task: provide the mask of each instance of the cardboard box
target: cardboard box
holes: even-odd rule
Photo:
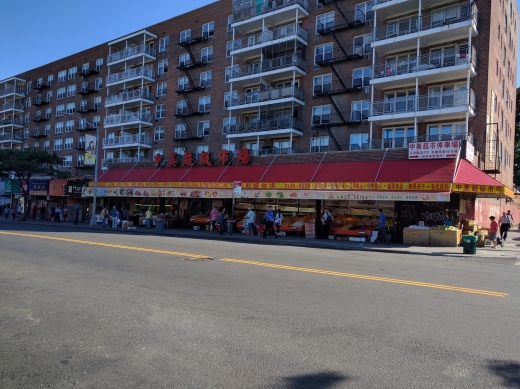
[[[462,231],[460,230],[455,231],[449,230],[429,230],[430,234],[429,236],[430,242],[430,246],[441,247],[457,247],[462,238]]]
[[[429,236],[430,230],[424,229],[426,230],[416,229],[408,229],[404,228],[403,231],[403,244],[422,246],[429,246],[430,242],[429,241]]]

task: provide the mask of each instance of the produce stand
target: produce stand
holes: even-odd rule
[[[430,229],[414,229],[404,228],[403,231],[403,243],[409,245],[426,246],[430,246]]]
[[[195,230],[196,228],[194,227],[198,226],[200,230],[206,230],[206,225],[211,224],[211,222],[207,217],[201,218],[203,217],[196,217],[194,218],[190,218],[190,220]]]
[[[430,246],[441,247],[457,247],[462,239],[462,230],[433,230],[433,229],[429,231],[429,236]]]
[[[347,230],[331,228],[330,233],[331,235],[335,235],[338,239],[339,236],[342,240],[345,237],[360,237],[365,239],[365,241],[369,241],[372,234],[372,230]]]

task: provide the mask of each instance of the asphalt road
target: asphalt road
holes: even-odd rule
[[[312,388],[520,388],[520,266],[457,260],[453,258],[349,252],[292,247],[283,247],[106,232],[83,231],[17,223],[0,227],[0,388],[262,388],[289,389]]]

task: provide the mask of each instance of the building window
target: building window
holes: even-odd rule
[[[330,13],[323,14],[316,17],[316,33],[319,33],[327,31],[334,27],[334,21],[335,13],[333,12],[328,12]]]
[[[236,133],[237,128],[236,125],[236,117],[229,117],[223,119],[223,134]]]
[[[157,141],[164,140],[164,128],[165,127],[162,126],[154,128],[154,141]]]
[[[181,139],[186,138],[186,128],[184,124],[177,124],[175,128],[175,136],[174,134],[175,139]]]
[[[368,118],[370,110],[370,101],[366,100],[364,101],[357,101],[351,102],[351,121],[355,122],[364,120],[368,120]]]
[[[73,138],[65,138],[64,150],[65,149],[72,149],[73,147]]]
[[[468,91],[466,87],[466,83],[457,83],[459,84],[454,84],[431,87],[429,88],[428,99],[428,109],[432,109],[448,107],[452,107],[455,105],[463,105],[471,103],[468,98]]]
[[[466,126],[464,122],[459,123],[455,123],[428,125],[428,141],[448,140],[459,139],[466,133]]]
[[[67,88],[67,97],[70,97],[75,96],[76,92],[76,86],[75,84],[73,85],[69,85]]]
[[[62,139],[57,139],[55,140],[54,141],[54,150],[62,150]]]
[[[74,130],[74,120],[69,120],[67,121],[66,122],[65,131],[68,132],[73,132]]]
[[[236,106],[238,101],[238,93],[237,91],[234,91],[230,92],[225,92],[224,95],[224,108],[227,108],[231,106]]]
[[[59,123],[55,123],[55,134],[58,134],[63,133],[63,122],[57,122]]]
[[[226,144],[222,144],[222,150],[227,150],[233,153],[236,149],[235,147],[235,143],[228,143],[230,144],[224,143]]]
[[[44,128],[44,134],[46,135],[50,135],[51,128],[51,124],[46,124]]]
[[[26,97],[25,103],[26,102],[25,106],[27,107],[31,107],[31,97]]]
[[[232,31],[233,15],[229,15],[227,19],[227,32],[231,32]]]
[[[322,75],[314,77],[314,89],[313,87],[314,94],[325,93],[332,91],[332,74],[325,74],[327,75]]]
[[[77,165],[78,167],[82,167],[84,164],[84,154],[79,154],[77,157]]]
[[[60,100],[64,98],[65,97],[65,93],[66,89],[64,86],[63,88],[59,88],[57,91],[57,100]]]
[[[372,1],[369,1],[355,5],[355,20],[359,20],[365,22],[369,20],[373,20]]]
[[[191,38],[191,29],[186,30],[182,31],[181,31],[179,35],[179,42],[182,43],[189,42]]]
[[[29,128],[25,128],[24,131],[24,138],[29,138],[30,132]]]
[[[25,113],[25,117],[24,121],[25,123],[29,123],[31,121],[30,118],[30,113]]]
[[[199,98],[199,105],[198,112],[210,112],[211,98],[211,96],[204,96]]]
[[[320,106],[317,106],[313,107],[312,114],[312,123],[315,125],[322,124],[326,124],[330,123],[330,118],[331,106],[329,105],[324,105]]]
[[[58,73],[58,82],[64,82],[66,80],[67,72],[68,71],[64,70],[59,72]]]
[[[182,100],[181,101],[177,101],[176,106],[176,115],[185,115],[188,113],[187,109],[187,105],[186,101]]]
[[[159,52],[163,52],[168,50],[169,48],[169,36],[168,36],[161,38],[159,41]]]
[[[294,149],[295,147],[295,141],[291,146],[291,143],[289,139],[285,139],[287,140],[279,140],[273,141],[273,154],[290,154],[293,148]]]
[[[30,82],[27,82],[26,87],[26,93],[29,93],[31,91],[32,87],[32,81],[28,81]]]
[[[77,77],[77,67],[73,67],[73,68],[68,69],[68,78],[69,80],[74,79]]]
[[[53,98],[53,93],[52,91],[48,91],[46,97],[47,95],[46,100],[47,103],[51,103]]]
[[[198,159],[200,155],[201,152],[208,152],[209,150],[209,146],[207,145],[197,145],[196,150],[196,158]]]
[[[33,144],[33,149],[34,151],[38,151],[39,149],[39,142],[37,141],[36,140]]]
[[[189,81],[188,77],[182,77],[178,79],[177,88],[178,91],[184,91],[189,89]]]
[[[227,41],[226,44],[226,57],[230,57],[232,55],[230,54],[233,49],[233,41]]]
[[[354,69],[353,71],[352,80],[352,87],[369,87],[370,85],[371,68],[369,67],[365,67],[363,68]]]
[[[72,165],[72,156],[70,155],[68,155],[63,157],[62,164],[63,167],[71,167]]]
[[[168,59],[163,59],[158,62],[158,74],[163,74],[167,72],[168,72]]]
[[[259,155],[259,145],[256,141],[254,142],[243,142],[243,148],[247,148],[249,151],[250,155],[255,156]],[[262,141],[260,144],[260,147],[262,147],[263,143]]]
[[[353,42],[354,46],[353,51],[354,54],[368,54],[372,52],[371,43],[372,39],[372,35],[370,34],[365,34],[358,36],[354,37],[354,41]]]
[[[50,145],[50,141],[46,140],[48,141],[44,141],[43,146],[43,150],[45,151],[49,151]]]
[[[45,117],[47,119],[51,119],[52,115],[52,108],[46,108],[46,112]]]
[[[232,68],[233,67],[229,66],[225,68],[225,83],[229,83],[232,73]]]
[[[213,47],[211,46],[212,47],[207,47],[202,49],[201,52],[201,62],[205,63],[210,62],[212,61],[213,57]]]
[[[210,23],[203,24],[202,27],[202,35],[204,39],[208,39],[214,35],[214,22],[208,22]]]
[[[366,133],[358,133],[356,134],[351,134],[350,137],[350,142],[349,149],[352,150],[368,149],[368,134]]]
[[[96,71],[101,72],[102,72],[103,68],[103,58],[100,58],[96,60]]]
[[[94,84],[94,88],[96,91],[100,91],[102,87],[102,81],[103,81],[102,77],[98,77],[100,78],[96,78]]]
[[[94,109],[99,110],[101,107],[101,96],[98,96],[94,98]]]
[[[186,67],[190,65],[190,57],[188,53],[184,53],[184,54],[179,55],[179,67]]]
[[[403,127],[401,128],[387,128],[383,129],[383,135],[382,144],[381,148],[400,148],[407,147],[409,143],[412,143],[416,141],[416,133],[414,127]]]
[[[51,74],[47,76],[47,86],[52,86],[53,84],[54,76],[55,75]]]
[[[332,59],[333,55],[332,56],[333,50],[333,44],[331,43],[330,43],[318,46],[315,47],[315,52],[314,61],[316,64],[324,61],[328,61]]]
[[[157,85],[157,96],[162,96],[166,95],[167,82],[159,82]]]
[[[75,112],[75,103],[68,103],[66,107],[66,113],[69,114],[74,114]]]
[[[155,119],[160,119],[165,118],[165,104],[159,104],[161,105],[157,105],[156,108]]]
[[[209,72],[204,72],[200,74],[200,81],[199,86],[202,88],[207,88],[211,87],[212,83],[212,71],[207,71]]]
[[[210,122],[209,120],[204,120],[206,121],[199,121],[197,127],[197,137],[200,137],[209,136]]]
[[[409,91],[405,91],[389,92],[385,93],[384,98],[384,113],[409,112],[415,110],[416,95],[414,89]]]
[[[177,155],[182,156],[184,155],[185,149],[182,147],[174,147],[173,150]]]

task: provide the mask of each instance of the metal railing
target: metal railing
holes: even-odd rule
[[[470,62],[476,69],[477,59],[476,50],[473,46],[470,53],[460,53],[454,48],[435,53],[426,54],[418,57],[401,58],[383,63],[374,64],[374,78],[379,78],[388,77],[405,74],[416,73],[434,69],[447,68],[459,65],[469,64]]]
[[[293,117],[281,117],[279,118],[267,119],[250,122],[246,122],[224,126],[223,131],[224,134],[241,134],[253,132],[259,132],[286,129],[292,129],[300,131],[303,131],[303,121]]]
[[[6,118],[4,119],[0,119],[0,125],[23,125],[23,121],[22,119],[14,118]]]
[[[137,99],[141,99],[154,100],[154,93],[144,89],[136,89],[136,90],[121,92],[121,93],[109,95],[105,100],[105,105],[117,103],[122,103],[126,101],[129,101]]]
[[[0,107],[0,111],[15,109],[18,110],[24,110],[23,104],[19,103],[11,102],[7,102],[9,103],[2,104]]]
[[[155,73],[151,67],[146,67],[140,66],[142,67],[128,69],[122,72],[111,74],[106,77],[106,83],[109,84],[122,81],[133,78],[140,77],[145,77],[155,79]]]
[[[153,57],[156,57],[156,49],[151,46],[144,43],[139,45],[130,47],[118,52],[107,55],[107,64],[128,58],[133,56],[142,54],[146,54]]]
[[[275,102],[278,100],[289,98],[296,98],[303,101],[305,95],[303,90],[294,86],[290,86],[284,87],[262,91],[258,91],[242,94],[232,98],[226,102],[226,107],[238,107],[243,105],[256,104],[268,101]]]
[[[151,114],[147,113],[127,113],[105,116],[104,123],[105,126],[121,124],[129,123],[134,122],[143,122],[152,123],[152,118]]]
[[[293,66],[305,71],[306,64],[305,60],[295,55],[284,55],[286,56],[277,57],[272,59],[261,61],[252,62],[246,65],[236,65],[231,68],[230,80],[225,80],[228,82],[236,78],[248,76],[259,75],[263,73]]]
[[[141,157],[122,157],[120,158],[112,158],[102,159],[102,164],[101,162],[102,167],[108,167],[113,164],[118,163],[128,163],[147,162],[151,162],[152,160],[151,158]]]
[[[21,135],[11,134],[1,134],[0,137],[0,142],[4,142],[17,141],[22,142],[23,140],[22,136]]]
[[[233,9],[233,23],[235,23],[251,19],[257,16],[264,15],[294,5],[300,5],[304,10],[309,11],[309,0],[267,0],[251,6],[249,1],[246,6],[242,6],[242,4],[235,2]]]
[[[122,146],[136,144],[151,145],[151,137],[147,135],[143,134],[138,134],[134,135],[129,135],[119,136],[111,138],[103,138],[103,147],[112,146]]]
[[[373,19],[373,11],[370,11],[365,14],[364,12],[358,9],[350,12],[344,12],[341,14],[336,14],[334,18],[328,20],[324,23],[316,23],[316,29],[319,34],[325,34],[332,31],[339,30],[349,27],[364,24],[368,20]]]
[[[348,112],[342,112],[342,117],[338,113],[324,114],[320,115],[316,115],[312,117],[312,126],[324,126],[331,125],[329,126],[339,125],[346,125],[350,123],[359,123],[368,120],[369,114],[369,109],[363,110],[355,110]]]
[[[461,106],[468,106],[475,110],[476,104],[476,98],[473,90],[463,90],[461,91],[454,91],[438,93],[432,93],[428,95],[410,96],[382,101],[377,101],[373,103],[372,116],[380,116],[390,114],[395,114],[415,112],[444,109]]]
[[[408,148],[409,144],[420,142],[445,142],[455,140],[465,140],[474,145],[474,139],[471,133],[460,134],[455,133],[451,134],[445,134],[425,136],[402,137],[381,139],[369,139],[360,144],[349,144],[349,150],[366,150],[373,149],[396,148]]]
[[[324,63],[338,61],[348,59],[360,58],[364,55],[365,51],[364,47],[361,45],[346,45],[340,48],[338,47],[332,50],[319,53],[315,53],[315,63],[319,65]]]
[[[284,38],[296,38],[297,36],[301,38],[306,42],[308,38],[308,31],[296,23],[294,23],[270,29],[265,29],[264,31],[239,38],[232,41],[232,49],[233,51],[245,48],[253,48],[264,43]]]
[[[346,77],[341,79],[345,85],[347,89],[360,89],[364,87],[370,87],[370,77]],[[337,88],[333,90],[333,86],[332,81],[327,83],[317,84],[313,85],[313,94],[319,94],[328,93],[336,91],[343,91],[343,86],[335,84]]]
[[[391,21],[384,24],[376,28],[374,32],[374,40],[378,41],[397,37],[415,33],[464,21],[472,20],[472,23],[477,27],[477,21],[478,11],[476,5],[468,3],[439,9],[420,17],[413,16]]]
[[[2,97],[11,94],[18,94],[26,96],[25,95],[25,88],[23,87],[15,87],[17,88],[11,87],[13,88],[6,88],[2,90],[0,90],[0,97]]]

